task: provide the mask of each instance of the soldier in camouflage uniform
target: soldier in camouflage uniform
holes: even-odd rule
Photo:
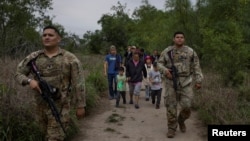
[[[194,78],[195,86],[196,90],[201,88],[201,84],[203,77],[199,62],[199,59],[196,53],[193,49],[189,47],[184,45],[185,38],[183,32],[176,32],[173,39],[174,45],[168,47],[162,52],[158,61],[158,65],[159,69],[162,73],[162,74],[166,76],[165,83],[167,83],[162,86],[166,86],[164,100],[167,111],[168,130],[167,135],[168,138],[172,138],[175,136],[175,132],[179,123],[180,132],[186,132],[186,127],[184,121],[190,117],[191,113],[191,105],[193,96],[192,83],[193,82],[192,78]],[[177,68],[177,75],[178,73],[177,82],[177,90],[174,89],[173,84],[172,76],[171,72],[172,70],[170,69],[172,65],[168,52],[171,52],[174,66]],[[177,106],[178,102],[180,105],[180,110],[179,115],[177,111]]]
[[[57,108],[60,113],[60,117],[63,125],[67,132],[67,130],[70,120],[69,112],[71,108],[71,104],[75,103],[76,111],[76,116],[81,119],[85,113],[85,108],[86,104],[85,99],[85,85],[83,73],[82,66],[80,62],[75,55],[65,50],[60,48],[59,45],[61,38],[59,32],[54,26],[48,26],[43,29],[42,41],[44,48],[43,50],[36,51],[32,53],[25,58],[18,64],[16,73],[15,78],[17,82],[24,86],[28,85],[34,90],[37,110],[36,112],[36,118],[45,134],[46,134],[46,141],[62,141],[65,139],[65,135],[59,123],[57,123],[48,105],[41,95],[41,90],[38,83],[37,79],[33,74],[30,78],[31,68],[27,65],[34,57],[36,60],[35,62],[42,78],[49,84],[59,89],[58,90],[59,99],[55,100],[54,102]]]

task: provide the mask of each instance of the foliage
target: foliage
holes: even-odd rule
[[[212,0],[207,0],[208,6],[199,8],[203,11],[201,13],[207,14],[207,17],[202,17],[206,22],[200,24],[200,32],[203,37],[203,47],[201,51],[203,56],[202,57],[203,61],[207,64],[212,64],[211,68],[212,67],[220,72],[224,77],[224,81],[226,85],[231,86],[237,86],[242,85],[244,77],[244,71],[246,70],[248,55],[248,51],[246,47],[243,43],[244,37],[243,39],[242,29],[238,20],[242,15],[239,15],[241,8],[238,1],[228,0],[230,1],[220,1],[220,2]],[[226,10],[221,11],[221,7],[225,7]],[[218,13],[222,13],[219,16]]]
[[[16,98],[12,96],[16,93],[14,89],[12,89],[7,86],[3,84],[1,85],[0,86],[0,99],[1,97],[0,106],[0,113],[1,111],[0,120],[0,140],[3,141],[13,141],[11,140],[20,141],[31,141],[38,140],[42,141],[44,140],[44,136],[41,131],[40,131],[38,126],[34,120],[33,114],[29,104],[24,104],[22,105],[16,104],[17,99]]]
[[[86,98],[87,110],[87,114],[89,114],[92,109],[97,105],[102,95],[107,89],[108,88],[107,79],[102,73],[104,71],[99,71],[103,69],[103,61],[104,56],[100,55],[84,55],[84,56],[80,54],[77,55],[80,60],[81,60],[83,67],[84,71],[85,69],[86,89]]]
[[[40,1],[34,0],[2,0],[0,3],[0,56],[6,55],[10,55],[15,56],[20,55],[20,52],[26,54],[31,51],[40,47],[39,33],[35,30],[43,25],[44,21],[50,19],[50,17],[46,16],[44,12],[48,9],[51,9],[52,0],[38,0]]]
[[[248,36],[250,32],[249,23],[249,18],[250,2],[242,0],[238,1],[232,0],[223,0],[219,1],[213,0],[198,0],[195,6],[191,4],[190,0],[166,0],[165,7],[165,11],[157,9],[150,4],[148,0],[143,0],[142,5],[134,10],[131,16],[126,10],[126,4],[122,5],[119,1],[117,6],[112,6],[113,13],[104,14],[98,22],[102,27],[102,29],[95,32],[88,32],[83,38],[85,44],[91,52],[98,53],[103,53],[106,48],[111,44],[114,44],[118,46],[118,52],[123,52],[128,45],[134,45],[140,48],[144,48],[147,53],[152,53],[154,49],[161,51],[167,46],[172,44],[173,33],[179,30],[184,32],[186,36],[186,44],[194,48],[200,57],[202,66],[215,69],[223,76],[224,81],[224,85],[238,87],[243,83],[245,73],[249,66],[250,55],[249,54],[249,40]]]
[[[0,141],[13,141],[11,140],[19,141],[25,141],[44,140],[44,135],[39,129],[39,127],[34,118],[34,100],[31,94],[32,94],[27,87],[23,87],[14,82],[13,75],[14,72],[19,59],[15,61],[9,58],[7,59],[0,58],[0,66],[5,66],[0,72],[0,121]],[[106,79],[99,71],[103,66],[103,56],[93,55],[88,55],[77,54],[77,55],[82,63],[86,80],[86,96],[87,108],[86,114],[89,115],[93,109],[98,103],[103,93],[107,88],[107,84]],[[69,129],[66,131],[68,132],[66,140],[69,140],[79,131],[78,122],[75,115],[75,109],[71,109],[71,120]]]
[[[128,44],[134,45],[140,48],[142,48],[148,53],[152,53],[154,49],[158,50],[162,50],[165,48],[165,44],[167,44],[166,39],[166,38],[170,39],[171,37],[168,38],[168,35],[166,31],[170,30],[168,26],[164,25],[167,23],[172,23],[169,19],[167,14],[164,14],[164,12],[156,9],[155,7],[150,5],[148,1],[144,1],[144,5],[143,5],[136,9],[135,10],[132,16],[134,22],[131,26],[130,38]]]
[[[207,70],[204,83],[204,87],[195,100],[194,106],[199,112],[200,116],[205,123],[216,123],[220,124],[233,123],[250,123],[249,118],[249,106],[250,97],[249,93],[250,45],[250,0],[197,0],[196,4],[192,5],[189,0],[165,0],[165,10],[160,10],[151,5],[148,0],[142,0],[142,5],[138,7],[130,14],[126,6],[118,2],[116,6],[111,6],[111,13],[106,13],[100,18],[98,22],[101,26],[101,30],[97,30],[93,32],[89,31],[81,38],[73,34],[66,33],[62,25],[53,23],[53,19],[45,14],[46,10],[51,9],[52,0],[1,0],[0,5],[0,57],[12,56],[12,58],[22,56],[41,47],[39,32],[44,25],[53,24],[57,26],[61,32],[62,36],[62,47],[72,52],[89,54],[93,57],[79,55],[85,71],[86,75],[87,109],[87,114],[96,106],[101,95],[107,88],[106,78],[101,73],[103,62],[103,58],[91,54],[106,54],[110,45],[113,44],[117,46],[119,53],[123,52],[128,45],[134,45],[141,48],[144,48],[147,53],[151,53],[155,49],[161,51],[167,46],[172,44],[173,33],[178,30],[184,31],[187,45],[194,48],[200,57],[203,70]],[[5,66],[2,70],[0,83],[4,82],[0,87],[0,109],[1,113],[0,118],[0,134],[1,140],[8,141],[14,140],[11,138],[16,136],[16,140],[25,140],[42,139],[42,136],[35,123],[26,121],[34,121],[28,108],[16,93],[20,92],[13,88],[14,83],[5,83],[10,81],[8,73],[10,69],[6,68],[7,65],[0,65]],[[72,124],[72,132],[77,132],[77,128]],[[27,136],[30,132],[35,133],[31,136]],[[22,105],[18,107],[18,101]]]
[[[250,80],[248,75],[247,80],[248,81],[245,81],[241,92],[240,92],[235,89],[227,87],[224,86],[222,77],[215,72],[210,70],[208,70],[204,72],[206,80],[203,83],[203,87],[200,91],[195,91],[195,95],[194,99],[193,108],[197,110],[200,118],[203,122],[205,124],[246,124],[250,123],[249,114],[249,107],[250,109],[249,100],[249,89],[248,89],[250,85],[249,80]]]

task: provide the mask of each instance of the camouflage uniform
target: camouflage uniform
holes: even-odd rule
[[[73,102],[77,108],[81,108],[86,106],[85,97],[85,85],[83,73],[82,66],[80,62],[76,57],[76,56],[69,52],[65,50],[59,48],[59,53],[51,58],[48,57],[44,52],[44,50],[40,50],[32,53],[19,63],[17,67],[17,71],[15,75],[15,79],[24,86],[28,84],[28,77],[29,73],[32,73],[30,67],[26,65],[30,60],[36,58],[35,62],[40,73],[42,79],[46,81],[51,85],[59,89],[58,93],[61,97],[59,99],[54,101],[57,108],[61,115],[61,120],[66,130],[69,124],[70,119],[69,115],[70,107]],[[36,117],[37,121],[41,124],[43,130],[46,134],[47,141],[63,141],[65,137],[64,133],[60,126],[56,121],[51,111],[46,102],[43,100],[41,95],[36,91],[33,92],[35,97],[37,110],[36,113]],[[38,80],[33,74],[35,80]]]
[[[170,69],[171,65],[172,65],[170,59],[168,55],[168,52],[172,50],[173,56],[173,62],[178,72],[177,85],[178,83],[177,91],[175,92],[174,88],[173,87],[173,80],[171,80],[167,78],[166,77],[164,83],[165,89],[165,93],[164,100],[167,111],[168,128],[173,130],[176,131],[177,125],[177,120],[182,120],[183,122],[190,117],[191,111],[191,105],[193,96],[193,92],[191,84],[193,80],[192,81],[192,76],[193,74],[195,83],[201,83],[203,77],[200,66],[199,61],[199,59],[195,51],[191,48],[187,46],[184,46],[180,48],[177,48],[173,46],[169,46],[162,52],[160,57],[158,63],[159,70],[163,73],[164,76],[166,76],[166,69]],[[181,107],[179,115],[177,118],[178,113],[177,112],[177,107],[178,101]],[[178,94],[179,98],[176,97],[176,93]]]

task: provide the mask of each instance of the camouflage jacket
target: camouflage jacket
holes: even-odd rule
[[[59,93],[61,96],[61,101],[68,101],[70,97],[74,100],[73,104],[77,104],[75,106],[79,108],[84,107],[86,106],[85,93],[85,84],[81,62],[78,60],[76,56],[69,52],[63,49],[59,49],[59,53],[51,58],[49,58],[46,54],[45,56],[44,50],[42,50],[36,51],[32,53],[25,58],[18,64],[17,69],[15,76],[16,81],[24,86],[28,84],[28,77],[30,73],[32,73],[33,79],[37,80],[36,76],[31,72],[31,68],[27,65],[32,59],[36,58],[35,62],[37,66],[39,73],[40,71],[41,78],[48,82],[48,84],[49,84],[59,89]]]
[[[200,66],[199,59],[195,51],[191,48],[187,46],[184,46],[180,48],[177,48],[173,46],[169,46],[163,51],[162,52],[158,61],[158,67],[162,74],[166,75],[166,69],[170,69],[172,65],[172,64],[168,55],[169,50],[170,51],[174,51],[172,53],[174,66],[177,68],[178,74],[178,80],[181,86],[183,86],[183,87],[191,83],[192,81],[192,76],[193,74],[194,78],[195,83],[201,83],[203,78],[203,75]]]

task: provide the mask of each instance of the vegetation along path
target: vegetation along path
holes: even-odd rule
[[[200,121],[197,118],[196,112],[194,110],[190,118],[186,121],[187,129],[186,133],[183,133],[178,130],[176,132],[176,136],[170,139],[166,137],[167,127],[166,113],[166,109],[162,99],[161,102],[160,109],[155,109],[155,105],[152,104],[151,101],[145,101],[144,92],[145,91],[141,91],[141,95],[139,103],[140,107],[139,109],[135,109],[133,104],[124,104],[120,103],[120,107],[118,108],[115,107],[115,100],[109,100],[105,97],[103,97],[100,104],[97,108],[94,114],[88,116],[80,122],[80,131],[78,135],[72,141],[133,141],[162,141],[166,140],[179,141],[206,141],[205,132],[206,132]],[[127,98],[128,100],[128,93]]]

